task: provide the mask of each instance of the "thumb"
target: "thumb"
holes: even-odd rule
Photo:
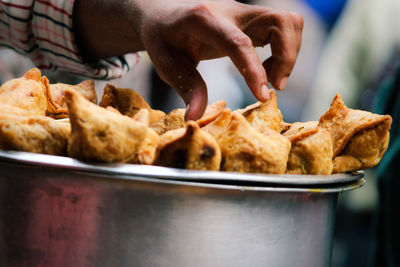
[[[175,53],[167,52],[165,58],[159,56],[156,61],[153,61],[155,68],[161,79],[162,79],[172,87],[183,99],[186,105],[186,109],[185,120],[197,120],[202,116],[207,106],[208,100],[206,84],[199,73],[196,68],[197,64],[196,64],[186,56],[178,51]]]

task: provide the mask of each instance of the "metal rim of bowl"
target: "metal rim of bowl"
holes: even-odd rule
[[[57,156],[25,152],[0,150],[0,161],[28,165],[57,168],[62,169],[95,174],[120,179],[130,179],[162,182],[182,184],[196,186],[202,186],[235,189],[242,190],[267,191],[287,191],[323,193],[341,192],[354,189],[360,187],[365,183],[363,171],[329,175],[315,175],[263,174],[255,174],[209,171],[186,170],[164,167],[144,165],[124,164],[101,164],[84,162],[68,157]]]

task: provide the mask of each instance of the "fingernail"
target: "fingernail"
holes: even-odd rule
[[[281,81],[279,87],[280,90],[283,90],[286,86],[288,78],[289,77],[284,77]]]
[[[263,86],[262,84],[261,90],[264,102],[268,101],[270,99],[270,95],[268,86],[265,83]]]
[[[187,104],[186,106],[185,117],[185,121],[187,121],[187,117],[189,112],[190,106],[190,104]]]

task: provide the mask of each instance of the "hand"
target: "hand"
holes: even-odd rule
[[[118,44],[124,52],[128,52],[132,47],[136,50],[146,49],[160,77],[176,90],[184,100],[188,108],[186,118],[195,120],[202,115],[207,104],[207,87],[196,68],[200,60],[229,56],[236,67],[244,77],[248,86],[258,100],[265,101],[269,98],[267,85],[269,80],[276,89],[283,89],[295,63],[301,45],[303,18],[297,14],[259,6],[246,5],[230,0],[210,1],[188,0],[130,0],[128,5],[120,12],[120,22],[115,24],[123,38]],[[271,43],[272,56],[262,64],[255,51],[254,46],[263,46]],[[107,46],[102,43],[103,47],[98,51],[91,49],[95,56],[109,56]],[[113,46],[118,45],[117,40],[122,39],[115,35]]]

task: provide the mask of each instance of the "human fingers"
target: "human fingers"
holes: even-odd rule
[[[280,12],[283,13],[275,17],[275,25],[278,26],[270,31],[269,42],[271,44],[272,56],[263,63],[269,77],[270,81],[275,88],[281,90],[285,88],[289,76],[293,69],[301,46],[301,41],[302,23],[296,19],[296,23],[293,15],[288,12]]]
[[[294,28],[296,34],[297,44],[297,51],[299,52],[301,47],[302,41],[302,33],[304,25],[304,21],[303,17],[299,14],[294,12],[290,12],[291,17],[292,15]]]
[[[183,41],[178,35],[175,39],[182,40],[178,42],[172,41],[176,47],[181,49],[187,56],[197,62],[204,59],[208,59],[225,56],[229,56],[236,67],[244,78],[247,84],[257,99],[261,101],[265,101],[269,99],[268,82],[264,67],[262,65],[257,55],[251,40],[235,25],[235,21],[227,10],[232,10],[237,4],[233,1],[209,2],[196,5],[187,12],[186,23],[175,29],[186,37]]]
[[[298,35],[299,30],[296,32],[294,24],[290,14],[284,11],[284,15],[277,16],[275,20],[277,27],[272,29],[270,33],[269,40],[271,46],[272,56],[267,60],[263,64],[268,74],[271,83],[276,89],[283,90],[286,86],[288,78],[295,64],[300,47],[301,44],[298,39],[299,33]]]
[[[255,97],[259,100],[263,102],[269,100],[268,80],[267,75],[263,66],[257,54],[250,38],[238,29],[237,31],[231,31],[233,32],[226,41],[226,45],[228,48],[228,55],[236,67],[244,78],[248,86],[252,92]]]
[[[245,34],[249,36],[255,46],[263,46],[271,43],[272,57],[263,63],[267,73],[269,80],[276,89],[283,89],[286,85],[287,79],[293,68],[301,46],[303,23],[303,19],[301,15],[295,13],[258,6],[252,6],[242,5],[236,14],[235,20],[237,25]]]
[[[248,86],[256,98],[263,102],[269,100],[268,81],[267,76],[264,68],[256,52],[251,39],[238,28],[235,24],[228,22],[224,22],[217,25],[211,25],[208,32],[209,40],[212,44],[222,54],[228,55],[235,66],[244,78]]]
[[[207,89],[206,85],[200,74],[195,67],[198,65],[182,53],[173,49],[165,49],[153,60],[153,64],[159,76],[175,90],[183,99],[186,105],[185,120],[198,120],[203,114],[208,103]]]

